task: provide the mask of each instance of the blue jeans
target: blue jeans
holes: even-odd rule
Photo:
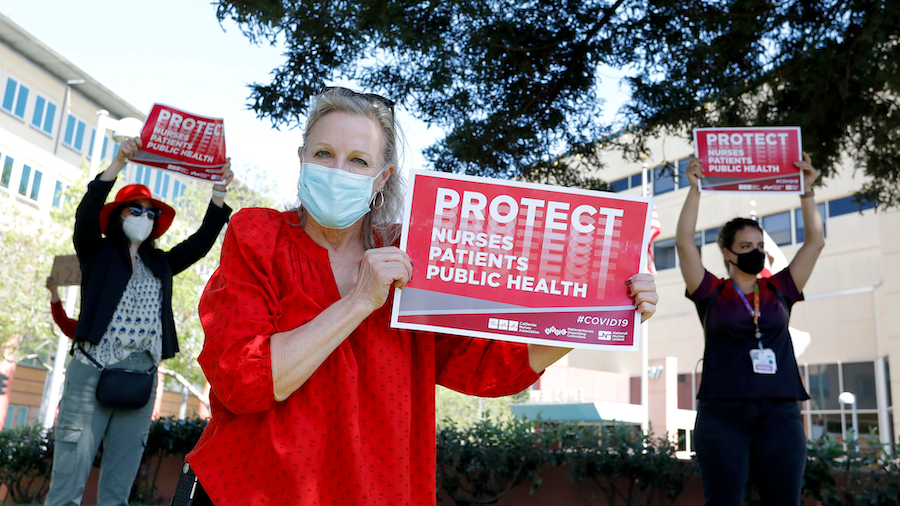
[[[694,442],[701,473],[705,504],[717,506],[737,506],[741,504],[748,476],[751,472],[759,489],[760,505],[799,505],[806,462],[806,437],[797,400],[767,399],[729,399],[725,400],[699,400]]]

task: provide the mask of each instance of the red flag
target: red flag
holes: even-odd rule
[[[653,248],[653,243],[661,231],[660,224],[657,211],[654,203],[651,220],[650,231],[651,236],[648,245],[648,257],[647,266],[648,272],[655,275],[656,273],[655,262]]]

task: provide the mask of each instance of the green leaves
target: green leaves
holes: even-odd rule
[[[286,45],[286,63],[272,72],[272,82],[251,85],[251,108],[277,125],[300,123],[311,98],[327,79],[355,79],[365,89],[388,95],[418,118],[447,129],[447,135],[426,150],[425,156],[437,170],[594,188],[600,182],[584,178],[584,169],[600,167],[599,142],[625,126],[635,129],[636,138],[619,144],[636,158],[647,149],[647,140],[663,131],[687,137],[694,126],[800,125],[805,146],[825,176],[831,175],[842,153],[847,153],[869,178],[860,193],[887,206],[900,203],[900,3],[883,0],[756,0],[694,1],[658,0],[531,1],[493,0],[326,2],[321,1],[219,0],[218,19],[233,18],[252,41]],[[633,98],[624,109],[624,123],[602,124],[603,97],[597,92],[604,66],[628,70]]]

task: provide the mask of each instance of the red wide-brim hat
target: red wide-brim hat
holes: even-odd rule
[[[153,197],[151,191],[147,186],[140,184],[132,184],[124,187],[118,191],[114,201],[107,204],[102,208],[99,215],[101,231],[105,235],[110,213],[114,210],[124,204],[141,199],[148,199],[152,202],[153,206],[159,210],[160,214],[157,218],[157,224],[155,232],[152,237],[155,239],[163,235],[173,223],[176,213],[175,209],[161,201]]]

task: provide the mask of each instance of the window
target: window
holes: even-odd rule
[[[703,232],[704,236],[704,244],[717,243],[720,227],[715,227],[713,228],[707,229]]]
[[[641,187],[642,185],[643,178],[642,173],[638,173],[633,175],[630,177],[630,183],[631,181],[630,187]]]
[[[104,136],[102,145],[101,154],[101,159],[107,160],[111,160],[112,158],[106,156],[108,146],[109,142],[108,141],[110,140],[108,136]]]
[[[796,242],[799,243],[805,242],[804,229],[804,223],[802,213],[802,209],[795,209],[795,214]],[[818,204],[819,212],[821,216],[823,224],[823,231],[826,225],[825,203]]]
[[[7,155],[4,161],[2,172],[2,175],[0,175],[0,186],[7,188],[9,187],[14,159]]]
[[[31,171],[32,170],[30,166],[24,163],[18,193],[24,196],[27,194],[28,186],[30,181]]]
[[[143,166],[139,166],[137,175],[136,182],[142,184],[149,187],[150,183],[152,168]],[[143,168],[143,174],[140,173]]]
[[[703,231],[699,231],[695,233],[694,239],[694,243],[698,251],[698,253],[701,253],[701,248],[703,244]]]
[[[675,238],[659,240],[653,242],[654,260],[657,271],[675,268],[677,264],[675,245]]]
[[[24,163],[18,192],[23,196],[29,196],[31,199],[36,201],[38,199],[42,177],[42,172],[38,170],[33,171],[32,167]],[[32,179],[32,170],[34,173]]]
[[[62,143],[79,153],[82,153],[82,147],[86,125],[84,121],[69,113],[67,120],[65,132]]]
[[[30,91],[28,87],[20,83],[12,77],[8,77],[2,103],[2,109],[24,121],[28,96]]]
[[[116,142],[114,142],[111,154],[109,159],[111,160],[115,158],[116,157],[119,150],[120,143]]]
[[[780,246],[788,245],[792,244],[791,229],[791,216],[789,211],[784,212],[762,217],[762,226],[776,244]]]
[[[38,200],[42,177],[42,172],[36,169],[34,172],[33,184],[32,182],[30,197],[31,199],[36,201]]]
[[[653,195],[658,195],[672,191],[675,189],[675,181],[674,176],[671,172],[671,164],[666,164],[655,168],[652,170],[653,178]]]
[[[159,195],[164,198],[168,195],[168,190],[170,178],[170,176],[168,172],[164,173],[163,174],[163,180],[161,192],[160,191]]]
[[[87,150],[87,158],[92,158],[94,154],[93,152],[94,148],[94,144],[96,136],[96,128],[91,127],[91,132],[90,141]],[[102,152],[101,157],[102,159]]]
[[[52,135],[53,131],[53,127],[55,120],[56,104],[37,93],[36,98],[34,112],[31,122],[32,126],[42,131],[48,135]]]
[[[851,195],[847,197],[833,200],[828,202],[828,217],[834,217],[855,212],[861,212],[868,209],[874,208],[876,204],[865,199],[861,201],[855,201],[856,197]]]
[[[163,196],[160,191],[162,189],[163,171],[159,170],[155,179],[154,187],[153,189],[153,193],[158,196]]]
[[[842,363],[843,375],[843,390],[853,393],[856,397],[857,409],[877,409],[877,399],[876,394],[874,362],[862,362],[860,363]]]
[[[609,183],[610,191],[615,192],[620,192],[629,189],[629,178],[627,177]]]
[[[840,393],[839,374],[837,364],[809,365],[809,391],[813,410],[836,410],[840,409],[838,398]]]
[[[14,419],[15,411],[15,405],[9,405],[6,416],[4,426],[4,430],[11,429],[15,427],[15,417]]]
[[[55,186],[54,192],[54,196],[52,202],[52,207],[57,208],[61,206],[64,189],[64,184],[60,181],[56,181]]]
[[[23,427],[27,426],[27,422],[29,409],[28,406],[18,406],[18,414],[16,423],[16,427]]]
[[[684,158],[676,161],[678,172],[678,188],[684,188],[689,186],[690,184],[688,179],[685,175],[685,171],[689,163],[690,158]]]
[[[172,199],[179,199],[183,196],[186,186],[187,185],[176,179],[173,182],[173,190]]]

